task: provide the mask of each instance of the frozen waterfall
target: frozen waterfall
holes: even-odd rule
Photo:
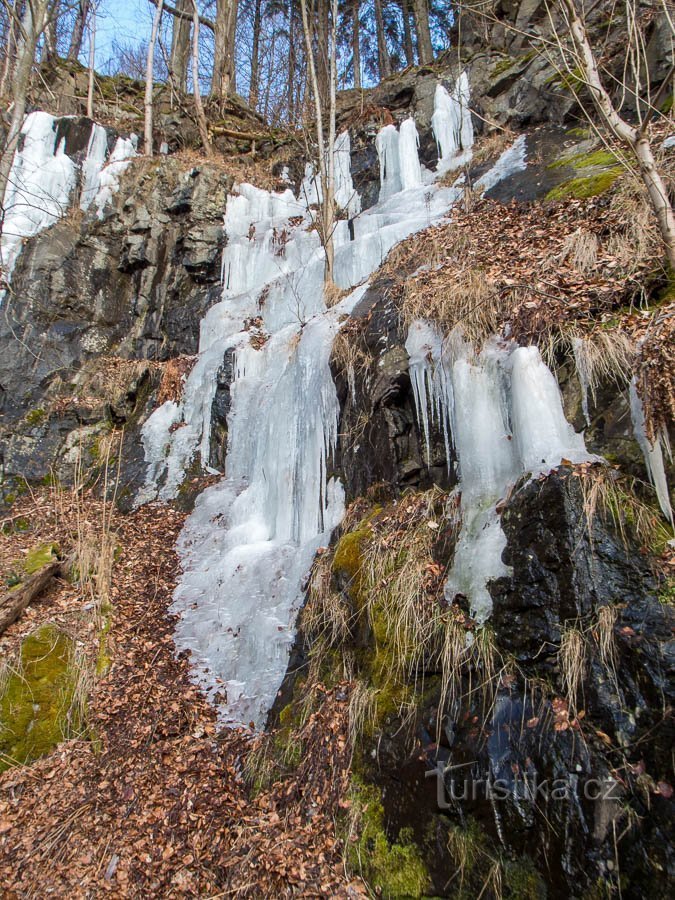
[[[450,187],[422,183],[414,121],[400,128],[388,125],[378,134],[377,144],[384,187],[379,203],[349,220],[338,220],[335,232],[335,279],[349,294],[336,306],[327,310],[323,298],[324,255],[313,222],[316,182],[308,172],[297,200],[290,190],[273,194],[242,183],[228,199],[224,221],[227,242],[223,254],[223,295],[201,320],[199,357],[185,384],[181,403],[166,402],[151,415],[142,428],[148,475],[136,502],[175,497],[191,461],[198,454],[204,467],[210,465],[211,413],[218,371],[227,353],[234,357],[225,477],[202,493],[178,541],[184,570],[175,594],[174,610],[180,615],[176,637],[178,646],[191,651],[195,679],[217,703],[224,721],[262,726],[285,674],[306,576],[317,548],[328,541],[344,510],[341,483],[330,473],[330,460],[337,438],[339,407],[329,365],[333,336],[367,288],[367,279],[398,241],[445,218],[462,194],[462,178]],[[336,144],[341,195],[352,210],[360,208],[346,167],[348,139],[341,135]],[[497,178],[509,174],[511,163],[500,160]],[[524,162],[517,154],[514,171]]]
[[[459,592],[468,598],[473,616],[483,623],[491,613],[492,603],[487,583],[509,572],[501,559],[506,543],[497,510],[498,502],[507,496],[509,488],[524,474],[536,475],[559,465],[564,458],[576,463],[589,459],[582,436],[565,420],[558,383],[534,347],[520,347],[493,337],[477,356],[456,328],[445,341],[436,327],[420,319],[410,326],[406,345],[410,358],[410,371],[418,418],[429,451],[430,417],[442,429],[447,443],[449,435],[459,463],[459,488],[461,492],[462,526],[444,593],[450,603]]]
[[[52,225],[66,214],[71,206],[80,175],[80,166],[65,151],[65,138],[57,140],[58,118],[41,111],[36,111],[27,116],[21,131],[21,141],[13,159],[4,202],[5,211],[1,242],[2,266],[5,280],[9,281],[25,238],[35,235]],[[94,202],[100,216],[104,207],[118,187],[118,177],[135,153],[135,139],[119,139],[107,166],[107,131],[103,126],[93,123],[87,153],[81,165],[82,188],[80,198],[81,208],[85,210]]]

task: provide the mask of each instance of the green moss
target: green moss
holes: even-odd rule
[[[96,664],[96,673],[97,677],[103,677],[108,671],[112,662],[108,647],[108,635],[112,626],[112,606],[106,603],[102,609],[103,619],[103,624],[99,632],[99,643]]]
[[[506,57],[496,63],[492,71],[491,76],[496,77],[504,73],[515,66],[519,62],[519,58]]]
[[[624,171],[620,166],[589,176],[574,178],[566,181],[549,191],[545,200],[584,199],[599,195],[608,190]]]
[[[562,168],[568,166],[581,170],[598,167],[606,168],[616,166],[617,162],[621,161],[621,155],[605,150],[599,149],[594,151],[576,154],[556,160],[547,167],[550,169]]]
[[[352,803],[360,815],[360,833],[357,841],[347,843],[347,861],[351,870],[361,875],[377,895],[386,898],[418,898],[424,896],[430,886],[430,879],[419,849],[413,842],[411,830],[402,829],[395,841],[391,841],[386,833],[384,811],[379,790],[374,786],[355,782],[352,791]]]
[[[507,861],[504,866],[504,883],[507,895],[517,900],[545,900],[547,893],[545,884],[541,876],[536,870],[531,860],[526,859],[515,861]]]
[[[28,412],[25,418],[26,423],[32,427],[36,427],[42,424],[46,420],[47,415],[44,409],[40,408],[36,408]]]
[[[9,671],[0,694],[0,772],[13,765],[30,762],[49,752],[61,741],[80,732],[82,724],[73,703],[77,679],[72,664],[73,640],[54,625],[45,625],[25,639],[21,645],[20,660],[16,668]]]
[[[669,577],[665,582],[658,595],[658,599],[662,604],[670,606],[675,606],[675,577]]]
[[[58,559],[59,549],[58,545],[53,542],[49,542],[38,546],[30,550],[23,563],[23,568],[27,575],[33,574],[42,568]]]
[[[664,101],[661,106],[660,111],[666,115],[670,113],[673,107],[673,94],[670,94]]]

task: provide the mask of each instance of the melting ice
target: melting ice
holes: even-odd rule
[[[643,452],[647,472],[650,480],[654,485],[660,507],[665,517],[673,524],[673,514],[668,487],[664,461],[664,452],[671,457],[671,450],[667,432],[661,431],[652,442],[648,436],[643,405],[637,389],[636,379],[632,378],[630,385],[629,392],[631,414],[634,434]]]
[[[565,419],[557,381],[542,360],[536,347],[517,347],[512,343],[491,339],[477,357],[457,329],[444,341],[436,326],[420,320],[411,324],[406,342],[417,413],[429,452],[430,418],[442,427],[447,443],[449,435],[459,463],[459,485],[463,520],[452,567],[444,591],[450,603],[459,592],[467,597],[476,620],[483,623],[493,610],[487,583],[509,572],[501,559],[506,543],[496,506],[522,474],[549,471],[565,458],[577,463],[589,458],[582,438]]]
[[[432,128],[439,150],[438,172],[446,171],[454,165],[460,165],[465,159],[456,159],[459,153],[469,154],[473,145],[473,127],[469,103],[470,99],[469,82],[467,74],[463,72],[450,93],[440,82],[436,87],[434,112],[432,118]]]

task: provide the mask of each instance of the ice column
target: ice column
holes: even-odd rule
[[[419,320],[410,326],[406,344],[418,417],[429,454],[430,418],[442,426],[447,448],[449,434],[458,459],[462,515],[462,526],[444,593],[450,603],[460,593],[468,598],[473,616],[481,623],[489,617],[493,605],[487,586],[488,582],[509,572],[501,557],[506,544],[497,509],[498,503],[522,474],[536,474],[559,465],[563,458],[577,463],[589,459],[582,439],[565,420],[558,384],[534,347],[519,347],[493,338],[477,357],[456,329],[444,342],[436,327]]]
[[[399,133],[393,124],[382,128],[376,138],[376,147],[378,155],[380,168],[380,190],[379,201],[382,202],[402,190],[399,151]]]
[[[655,488],[660,507],[665,517],[673,524],[673,515],[664,463],[663,450],[670,456],[671,452],[667,434],[661,430],[652,443],[648,436],[643,405],[637,389],[636,379],[632,378],[629,391],[631,414],[634,434],[642,450],[649,478]]]
[[[422,184],[421,170],[418,153],[419,143],[419,135],[413,118],[408,118],[401,123],[399,133],[399,145],[400,177],[402,191],[418,187]]]
[[[463,71],[450,94],[440,82],[436,88],[432,121],[432,129],[439,148],[439,168],[460,151],[469,151],[473,145],[473,128],[469,104],[470,100],[470,88],[467,74]]]

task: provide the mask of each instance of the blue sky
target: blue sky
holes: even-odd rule
[[[141,41],[149,36],[154,8],[147,0],[100,0],[97,22],[97,66],[104,66],[112,54],[112,46],[115,39],[121,43],[135,43]]]

